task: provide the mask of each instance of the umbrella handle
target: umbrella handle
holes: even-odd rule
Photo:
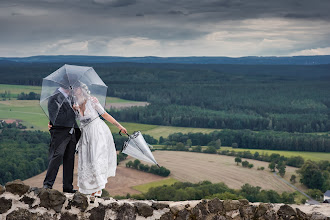
[[[121,131],[120,129],[119,134],[121,136],[122,136]],[[126,133],[127,137],[128,136],[130,135]]]

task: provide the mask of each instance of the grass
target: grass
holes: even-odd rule
[[[26,93],[33,92],[40,94],[41,90],[41,87],[39,86],[30,86],[20,85],[16,85],[0,84],[0,93],[4,93],[6,91],[10,91],[11,94],[17,94],[15,95],[22,93],[22,92]]]
[[[225,150],[233,150],[239,152],[246,151],[250,151],[253,155],[255,152],[259,152],[259,154],[269,154],[276,153],[286,157],[299,156],[303,157],[306,160],[311,160],[315,161],[328,160],[330,161],[330,153],[319,152],[315,152],[295,151],[288,151],[272,150],[252,149],[242,148],[222,147],[221,147],[220,151]]]
[[[199,128],[181,127],[163,126],[157,126],[156,128],[147,131],[146,134],[148,134],[152,136],[156,139],[158,140],[160,136],[167,137],[171,134],[180,132],[183,133],[190,133],[188,132],[195,133],[199,133],[197,132],[206,133],[210,133],[216,130],[219,131],[222,129],[215,129]]]
[[[173,178],[166,178],[166,179],[158,181],[152,182],[145,184],[139,185],[132,187],[132,188],[141,192],[142,193],[147,193],[150,188],[155,187],[166,185],[171,185],[177,182],[179,182],[179,181]]]

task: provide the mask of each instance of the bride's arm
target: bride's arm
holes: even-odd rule
[[[110,115],[106,112],[105,113],[101,115],[104,119],[108,121],[117,127],[118,129],[126,134],[127,134],[127,132],[126,128],[125,128]]]

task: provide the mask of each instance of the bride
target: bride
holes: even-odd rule
[[[79,157],[78,164],[78,183],[79,191],[84,194],[90,194],[90,201],[94,202],[96,196],[100,197],[107,182],[107,178],[111,176],[115,176],[117,163],[117,156],[112,134],[111,133],[109,128],[104,121],[99,118],[99,114],[105,119],[116,126],[122,132],[127,133],[127,130],[115,120],[112,116],[107,113],[96,98],[91,96],[88,87],[81,82],[79,87],[75,88],[74,93],[76,99],[76,103],[73,108],[79,112],[78,118],[81,124],[82,135],[77,145]]]

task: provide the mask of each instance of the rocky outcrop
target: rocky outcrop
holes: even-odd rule
[[[93,220],[109,219],[116,220],[152,219],[169,220],[205,220],[284,220],[288,219],[303,220],[307,220],[311,219],[316,220],[330,220],[330,218],[323,214],[315,211],[307,212],[303,211],[295,205],[254,203],[250,203],[246,200],[219,200],[217,198],[210,200],[175,202],[138,201],[130,200],[117,200],[110,198],[97,198],[95,202],[90,204],[86,196],[78,192],[74,194],[64,194],[56,190],[47,189],[31,188],[18,181],[14,181],[6,184],[2,191],[0,186],[0,219],[44,219]],[[330,208],[330,204],[326,208]]]

